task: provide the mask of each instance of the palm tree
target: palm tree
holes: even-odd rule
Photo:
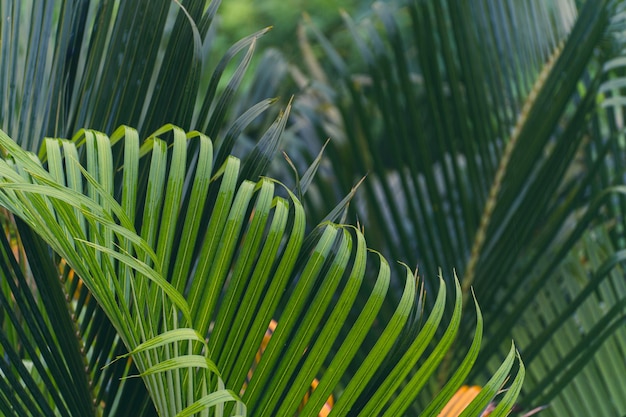
[[[440,280],[432,301],[424,297],[423,282],[406,266],[394,281],[404,284],[388,315],[391,266],[382,255],[368,249],[360,229],[338,223],[346,204],[341,202],[326,220],[307,232],[305,210],[294,193],[265,175],[290,115],[290,104],[263,133],[244,161],[229,155],[242,130],[275,101],[266,98],[233,116],[231,102],[263,30],[233,45],[204,80],[209,64],[206,53],[214,36],[211,27],[220,2],[46,2],[42,4],[8,0],[0,2],[1,67],[0,203],[6,210],[3,217],[0,305],[0,411],[5,415],[87,416],[94,415],[318,415],[331,398],[333,415],[395,415],[407,413],[427,384],[443,383],[424,405],[423,414],[436,416],[468,376],[479,352],[483,331],[483,319],[476,303],[476,318],[462,360],[447,377],[435,382],[436,367],[444,360],[461,328],[463,298],[459,280]],[[493,415],[506,415],[512,408],[525,375],[514,346],[462,416],[478,415],[506,384]],[[218,88],[227,65],[240,51],[246,51],[223,89]],[[295,188],[302,195],[317,169],[314,163]],[[266,346],[268,327],[276,326]]]
[[[486,315],[485,343],[470,379],[478,383],[497,365],[512,337],[519,345],[528,373],[519,401],[523,410],[549,405],[543,416],[624,415],[626,406],[619,388],[626,385],[626,335],[623,324],[626,295],[624,284],[624,166],[623,118],[624,54],[622,1],[586,1],[579,10],[574,1],[424,1],[394,9],[383,2],[374,5],[375,17],[356,23],[344,15],[351,42],[339,50],[309,23],[300,33],[304,67],[292,71],[303,92],[294,105],[300,117],[294,134],[306,145],[285,150],[296,165],[312,162],[328,137],[332,138],[324,152],[332,162],[323,166],[304,199],[313,218],[322,218],[333,206],[326,203],[350,193],[355,183],[367,175],[350,207],[350,216],[365,226],[370,243],[389,257],[418,264],[428,293],[437,285],[438,268],[459,272],[466,301],[472,287]],[[444,379],[462,357],[452,352],[439,372]],[[322,58],[315,55],[312,43],[323,48]],[[464,327],[470,330],[472,317],[465,316]],[[424,405],[417,401],[414,412]]]

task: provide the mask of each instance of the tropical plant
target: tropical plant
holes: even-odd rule
[[[406,269],[404,296],[375,346],[361,345],[385,298],[391,272],[385,260],[374,252],[368,254],[362,234],[356,229],[324,222],[305,238],[303,208],[291,193],[289,200],[275,196],[273,181],[263,178],[255,183],[241,177],[248,169],[232,156],[218,169],[212,169],[212,145],[206,136],[167,125],[139,145],[137,132],[123,126],[109,138],[95,131],[81,131],[71,141],[45,140],[47,171],[38,160],[0,132],[0,142],[9,156],[0,162],[2,205],[19,218],[17,229],[33,272],[29,277],[12,258],[10,242],[4,241],[4,282],[13,301],[6,294],[2,300],[6,312],[3,351],[12,366],[3,366],[3,373],[12,386],[26,385],[24,390],[3,390],[2,410],[5,415],[23,415],[35,410],[44,415],[94,415],[105,411],[111,403],[121,413],[126,409],[97,378],[100,369],[82,368],[103,348],[81,349],[81,331],[73,339],[71,330],[87,315],[85,298],[69,292],[82,282],[104,312],[129,353],[115,355],[123,365],[116,377],[135,377],[124,359],[130,355],[160,415],[192,415],[211,407],[220,415],[229,401],[237,402],[232,414],[289,415],[296,413],[313,379],[320,381],[301,411],[301,415],[316,415],[333,392],[342,387],[332,410],[339,415],[359,411],[363,415],[398,415],[404,412],[442,360],[459,329],[462,303],[460,284],[456,284],[454,315],[443,336],[431,352],[425,351],[441,323],[446,297],[445,285],[440,285],[435,306],[426,319],[417,308],[424,303],[416,289],[416,278]],[[463,382],[477,356],[482,333],[482,319],[479,314],[474,340],[463,364],[428,407],[425,415],[436,415]],[[471,407],[470,415],[484,408],[501,389],[516,358],[512,348],[505,362]],[[248,374],[271,319],[279,323],[249,381]],[[499,406],[502,413],[511,408],[524,376],[523,367]],[[379,270],[375,285],[370,295],[360,289],[367,267]],[[55,261],[37,234],[72,271],[59,281]],[[40,324],[55,303],[66,326],[53,321]],[[123,169],[119,171],[112,166],[115,146],[123,146]],[[368,355],[357,362],[355,374],[345,372],[358,353]],[[29,292],[30,287],[42,294],[54,291],[58,297],[37,297]],[[363,309],[355,311],[356,296],[368,298]],[[149,165],[147,177],[137,175],[143,162]],[[85,149],[85,164],[79,164],[79,148]],[[423,363],[410,373],[422,355],[427,355]],[[358,313],[357,321],[347,320],[348,313]],[[42,259],[50,266],[32,265]],[[48,349],[47,355],[37,354],[41,347]]]
[[[273,100],[262,100],[236,120],[228,115],[236,89],[255,49],[256,41],[265,30],[241,40],[217,60],[211,59],[210,49],[215,37],[213,23],[220,2],[172,2],[168,1],[134,2],[110,2],[104,1],[70,2],[53,1],[37,2],[5,0],[0,2],[0,95],[2,99],[0,127],[18,140],[23,148],[37,152],[45,136],[69,137],[80,125],[111,132],[119,124],[131,124],[149,133],[158,127],[157,120],[169,120],[185,127],[198,126],[215,137],[221,128],[221,159],[226,157],[235,137],[257,115],[269,107]],[[80,380],[84,387],[90,378],[92,385],[102,384],[115,397],[120,375],[127,371],[121,362],[104,370],[100,369],[114,356],[125,352],[124,346],[101,309],[85,287],[75,280],[73,286],[61,292],[50,290],[54,296],[48,308],[53,316],[66,325],[59,340],[71,344],[70,335],[78,333],[73,347],[91,352],[88,363],[78,357],[69,360],[76,365],[80,362],[89,369],[89,378]],[[147,404],[147,393],[142,383],[128,382],[120,403]],[[58,311],[65,311],[64,292],[77,292],[78,309],[74,314],[81,324],[64,322]],[[57,261],[44,251],[28,257],[47,256],[34,264],[45,266],[49,274],[57,270]],[[245,55],[226,81],[222,76],[230,62],[244,50]],[[76,352],[63,344],[55,353],[61,358],[63,352]],[[89,398],[83,388],[72,395],[85,399]],[[20,240],[13,240],[12,247],[20,247]],[[3,283],[7,295],[10,289]]]
[[[623,324],[626,299],[624,283],[624,142],[623,137],[624,45],[624,1],[586,1],[579,11],[574,1],[423,1],[395,9],[381,2],[373,6],[376,16],[358,23],[343,15],[353,40],[353,55],[343,55],[310,23],[300,32],[304,67],[293,73],[304,91],[293,105],[299,118],[294,135],[302,138],[301,144],[285,150],[296,166],[309,164],[324,145],[330,161],[321,168],[304,200],[313,218],[322,218],[330,209],[328,202],[347,194],[363,176],[367,176],[350,207],[350,218],[363,225],[372,244],[391,258],[417,262],[428,292],[436,282],[438,267],[457,269],[467,302],[471,286],[486,313],[486,340],[471,378],[478,384],[484,371],[493,370],[511,337],[518,342],[529,375],[520,396],[520,407],[527,409],[550,404],[543,416],[625,415],[626,403],[618,392],[626,383],[626,335]],[[445,361],[451,371],[461,358],[453,352]],[[449,372],[445,366],[439,372],[443,379]],[[313,45],[322,47],[321,59]]]
[[[43,2],[4,1],[0,2],[1,63],[0,204],[4,206],[0,298],[0,412],[5,415],[87,416],[94,415],[317,415],[332,394],[332,415],[392,415],[405,414],[435,374],[461,328],[462,291],[458,280],[441,280],[431,300],[424,297],[423,283],[407,266],[402,268],[403,293],[385,317],[379,313],[388,303],[391,269],[383,256],[368,249],[360,229],[335,223],[343,214],[345,201],[334,207],[327,219],[306,233],[306,213],[296,195],[265,175],[291,112],[289,105],[263,134],[243,162],[229,154],[242,130],[274,102],[266,98],[233,116],[231,102],[263,30],[234,45],[211,71],[207,54],[213,35],[210,27],[220,2]],[[513,406],[524,377],[524,368],[513,346],[501,366],[462,415],[478,415],[510,381],[493,415],[506,415]],[[479,307],[464,358],[422,409],[424,415],[437,415],[470,373],[481,345],[483,322]],[[228,82],[220,81],[226,65],[242,50],[247,51]],[[303,196],[319,164],[319,158],[295,186]],[[255,359],[270,323],[278,323],[259,359]],[[91,126],[98,130],[79,130],[70,140],[62,139],[79,126]],[[184,128],[168,125],[158,128],[159,120],[171,120]]]

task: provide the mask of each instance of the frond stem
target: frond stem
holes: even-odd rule
[[[475,278],[476,266],[480,258],[481,252],[485,242],[488,227],[495,208],[504,177],[507,171],[511,156],[520,136],[523,127],[528,117],[530,110],[534,104],[552,69],[555,63],[562,52],[564,43],[562,41],[556,48],[539,75],[524,104],[516,124],[511,133],[511,137],[504,150],[490,190],[488,198],[484,207],[480,222],[479,228],[476,233],[470,256],[462,282],[463,299],[464,305],[466,304],[471,286]]]

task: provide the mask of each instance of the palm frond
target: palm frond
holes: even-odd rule
[[[275,183],[264,177],[255,182],[240,178],[239,160],[230,156],[221,167],[212,168],[211,143],[207,136],[166,125],[139,145],[136,130],[120,127],[111,138],[95,131],[81,130],[71,141],[49,138],[46,142],[48,169],[1,132],[0,140],[9,157],[0,162],[3,181],[0,195],[1,203],[17,215],[67,262],[100,304],[129,353],[120,356],[113,366],[130,355],[160,415],[188,415],[210,409],[232,415],[295,414],[314,379],[320,381],[301,413],[317,413],[331,394],[337,395],[336,414],[343,415],[359,411],[365,415],[386,405],[400,413],[411,405],[449,350],[461,323],[462,293],[457,279],[453,318],[439,344],[417,365],[439,327],[445,309],[446,289],[442,279],[434,310],[421,327],[423,298],[417,296],[415,276],[406,267],[403,297],[376,345],[363,344],[385,299],[390,280],[390,269],[384,258],[368,250],[362,233],[354,228],[324,222],[308,235],[304,235],[305,217],[301,203],[289,191],[287,199],[275,195]],[[476,357],[482,332],[481,314],[468,358],[431,409],[437,413],[467,375]],[[483,408],[491,401],[511,371],[516,354],[514,349],[472,407]],[[255,357],[271,320],[279,324],[255,367]],[[117,176],[112,163],[113,147],[124,144],[124,166]],[[372,264],[379,270],[372,292],[362,285]],[[149,163],[148,176],[140,180],[136,173],[141,163]],[[360,310],[354,306],[359,295],[368,299]],[[354,362],[358,351],[367,352],[364,362]],[[77,157],[79,148],[84,148],[83,164]]]
[[[49,136],[67,136],[80,127],[87,125],[109,132],[122,123],[135,125],[145,132],[155,130],[163,120],[174,121],[188,128],[200,124],[206,127],[210,119],[211,135],[218,137],[228,130],[219,154],[228,154],[235,140],[253,119],[268,108],[275,101],[266,99],[237,119],[238,112],[244,113],[245,107],[233,111],[232,96],[248,66],[256,42],[267,30],[257,32],[233,46],[215,66],[218,56],[211,49],[215,34],[213,22],[221,1],[149,2],[70,2],[46,1],[42,4],[5,0],[0,3],[0,57],[0,94],[3,103],[0,115],[0,127],[19,140],[21,146],[33,152],[41,150],[40,156],[61,183],[82,192],[84,186],[79,167],[70,164],[73,173],[64,176],[61,155],[72,155],[66,160],[78,160],[81,148],[65,142],[57,159],[48,157],[44,137]],[[94,401],[107,403],[106,413],[115,413],[113,404],[125,404],[124,398],[131,398],[134,404],[147,404],[148,398],[142,383],[122,378],[136,370],[133,364],[116,363],[102,370],[112,357],[126,353],[123,342],[77,274],[46,249],[25,254],[29,262],[62,268],[65,309],[75,322],[73,334],[89,359],[83,358],[92,385],[109,389],[96,391]],[[132,160],[116,153],[124,147],[133,148],[128,137],[124,145],[117,145],[111,161],[99,160],[90,163],[113,164],[116,168],[125,162],[130,173]],[[127,176],[125,184],[117,183],[116,195],[129,192],[142,196],[145,191],[129,188],[133,180]],[[224,80],[225,69],[235,61],[242,51],[247,52],[232,78]],[[139,177],[148,174],[141,171],[147,164],[134,167]],[[125,195],[123,204],[134,204],[134,196]],[[142,412],[155,415],[149,405]],[[218,84],[228,82],[225,90],[218,89]],[[87,225],[83,218],[80,226],[86,233]],[[28,276],[28,266],[23,266],[24,274]],[[209,84],[202,81],[209,77],[213,80]]]
[[[212,25],[221,1],[162,1],[123,3],[106,1],[76,2],[47,1],[36,7],[33,2],[5,0],[0,5],[2,42],[0,53],[2,57],[0,92],[3,102],[0,125],[9,135],[19,138],[23,147],[34,152],[39,150],[41,138],[48,136],[66,137],[85,125],[107,132],[122,124],[137,126],[144,133],[155,131],[164,119],[188,128],[200,128],[214,138],[237,116],[228,113],[233,105],[232,98],[249,64],[256,42],[268,29],[262,30],[243,39],[228,50],[216,66],[210,53],[215,34]],[[226,68],[244,49],[246,53],[224,90],[217,90]],[[211,81],[205,85],[203,79],[211,75]]]

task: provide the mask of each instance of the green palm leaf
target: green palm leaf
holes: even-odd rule
[[[2,178],[0,200],[62,256],[96,298],[129,352],[110,366],[130,355],[160,415],[187,415],[209,409],[230,415],[295,414],[313,379],[321,382],[301,413],[316,414],[329,394],[338,393],[337,416],[359,411],[367,416],[369,407],[379,407],[390,401],[392,408],[407,408],[445,355],[458,329],[461,315],[461,284],[457,283],[453,320],[442,340],[420,367],[416,362],[436,332],[445,308],[445,286],[442,282],[435,308],[413,343],[413,334],[421,327],[415,317],[424,300],[416,295],[415,279],[406,268],[404,295],[377,344],[368,348],[363,342],[387,293],[390,269],[382,256],[368,252],[360,230],[324,222],[305,238],[302,206],[292,193],[286,199],[275,195],[275,183],[268,179],[239,181],[239,162],[230,156],[221,168],[213,170],[205,158],[193,157],[195,152],[210,152],[211,143],[206,136],[167,125],[139,145],[136,131],[122,126],[111,139],[95,131],[83,130],[71,140],[49,140],[45,143],[49,172],[32,156],[0,132],[0,141],[9,156],[0,163]],[[272,318],[279,323],[257,365],[253,366],[261,341]],[[124,144],[124,166],[117,176],[110,162],[114,146]],[[379,269],[374,291],[362,289],[369,262]],[[513,351],[491,386],[500,388],[515,356]],[[133,184],[128,177],[143,163],[149,163],[148,176]],[[358,350],[370,351],[363,362],[354,362]],[[358,294],[368,298],[360,312],[355,304]],[[84,148],[84,165],[74,158]],[[31,400],[39,391],[19,395]],[[116,196],[119,184],[131,185]],[[465,375],[471,366],[471,359],[460,372]],[[475,407],[483,407],[492,397],[486,397]],[[202,223],[196,235],[188,232]],[[132,189],[147,189],[143,194],[135,193]],[[481,318],[475,337],[480,338]],[[359,318],[354,322],[349,318],[356,313]],[[357,369],[352,376],[350,364]]]
[[[234,141],[253,119],[269,107],[273,101],[265,98],[249,113],[237,118],[240,108],[233,111],[233,94],[247,68],[257,39],[268,30],[263,30],[238,42],[221,58],[210,50],[215,38],[214,21],[220,2],[188,1],[179,3],[166,1],[119,4],[101,1],[77,2],[46,1],[41,3],[5,0],[0,2],[0,95],[2,99],[0,127],[19,140],[22,148],[39,152],[56,180],[81,193],[88,182],[74,162],[79,160],[80,147],[64,141],[62,154],[69,156],[67,179],[63,173],[61,156],[48,159],[44,137],[49,136],[67,136],[79,127],[87,125],[109,132],[123,122],[138,126],[145,132],[155,130],[161,123],[155,124],[155,120],[172,120],[186,127],[210,124],[213,137],[229,130],[219,149],[221,155],[230,153]],[[70,371],[79,375],[87,365],[90,385],[111,387],[106,390],[95,390],[93,395],[82,394],[83,401],[112,404],[138,403],[138,411],[147,400],[143,385],[135,380],[119,380],[135,369],[121,362],[101,370],[113,356],[126,353],[124,345],[90,293],[73,271],[64,267],[64,284],[60,288],[58,303],[65,299],[64,313],[74,324],[68,329],[88,358],[82,357],[80,367]],[[138,213],[133,206],[146,190],[136,188],[147,164],[135,165],[139,136],[133,146],[130,133],[117,131],[111,137],[114,147],[108,161],[104,159],[91,160],[87,164],[113,164],[116,169],[91,175],[100,181],[100,175],[110,175],[105,188],[110,187],[120,165],[125,164],[125,183],[117,183],[116,195],[133,223]],[[56,256],[51,262],[49,249],[41,248],[36,251],[26,250],[26,256],[32,263],[45,264],[47,269],[60,260]],[[246,59],[239,63],[234,76],[227,80],[224,73],[242,51],[247,52]],[[80,227],[89,239],[97,235],[79,215]],[[20,236],[23,241],[38,240],[35,235],[22,228]],[[97,146],[98,139],[77,137],[76,142],[89,141],[88,146]],[[54,356],[77,354],[75,350],[65,349]],[[121,283],[127,296],[131,289],[127,280]],[[229,84],[226,90],[217,89],[222,82]],[[131,241],[125,239],[122,247],[131,247]],[[155,415],[149,407],[143,411],[148,415]],[[85,410],[69,414],[87,415]],[[114,412],[110,405],[105,412]],[[59,152],[51,146],[50,152]]]

